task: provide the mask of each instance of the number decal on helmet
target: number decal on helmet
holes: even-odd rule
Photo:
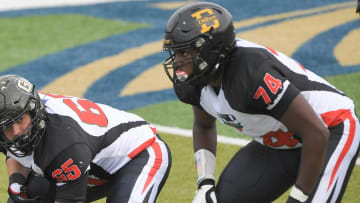
[[[29,82],[25,80],[20,80],[20,78],[17,82],[17,87],[24,91],[28,93],[31,93],[32,91],[32,89],[33,85]]]
[[[215,29],[219,27],[220,25],[220,24],[216,16],[211,9],[203,9],[191,15],[192,17],[197,19],[199,24],[201,25],[202,29],[201,28],[201,33],[204,33],[208,31],[212,28]],[[209,22],[212,21],[212,25],[208,26],[208,22]],[[206,16],[202,15],[206,13],[209,14]]]

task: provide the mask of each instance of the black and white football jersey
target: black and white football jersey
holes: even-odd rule
[[[56,199],[60,199],[85,200],[89,174],[106,180],[112,174],[116,172],[126,164],[133,158],[153,143],[156,138],[156,131],[145,120],[138,116],[130,113],[118,110],[106,105],[100,104],[81,98],[48,94],[39,94],[46,107],[47,117],[45,133],[38,147],[31,156],[20,158],[16,157],[8,152],[8,156],[12,157],[25,166],[32,169],[38,175],[44,176],[53,181],[56,186]]]
[[[297,147],[301,147],[301,143],[280,121],[280,119],[287,109],[292,101],[298,94],[302,94],[327,126],[333,126],[344,111],[354,111],[354,102],[342,92],[314,73],[309,70],[304,68],[301,64],[280,52],[274,50],[245,40],[238,39],[235,50],[229,56],[228,61],[224,64],[225,69],[220,91],[216,92],[210,85],[199,88],[195,88],[191,98],[182,99],[183,102],[192,101],[190,104],[199,106],[222,123],[226,124],[247,135],[252,137],[260,143],[273,148],[285,149]]]

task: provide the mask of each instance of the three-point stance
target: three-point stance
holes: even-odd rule
[[[81,98],[51,94],[38,93],[30,82],[24,78],[14,75],[0,76],[0,112],[1,144],[7,151],[7,161],[9,176],[9,202],[89,202],[106,197],[108,202],[154,202],[167,179],[171,164],[171,154],[165,142],[161,140],[152,126],[139,116]]]
[[[206,2],[196,2],[180,8],[171,16],[165,29],[164,50],[170,52],[170,57],[164,61],[164,68],[174,85],[174,89],[178,98],[185,103],[192,105],[194,114],[193,136],[198,188],[193,203],[218,201],[222,203],[242,202],[261,203],[273,201],[293,185],[288,202],[339,202],[343,195],[357,157],[360,139],[360,126],[355,113],[353,101],[341,91],[291,58],[278,51],[241,39],[235,40],[234,28],[231,14],[220,5]],[[216,119],[253,138],[252,142],[237,152],[222,173],[215,188],[216,134]]]

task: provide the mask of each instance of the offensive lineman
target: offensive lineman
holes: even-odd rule
[[[287,202],[340,202],[356,160],[360,141],[360,128],[353,101],[342,92],[317,75],[306,69],[294,60],[275,50],[241,39],[236,40],[231,14],[222,6],[208,2],[196,2],[180,8],[171,16],[165,29],[163,49],[171,55],[163,63],[165,71],[173,83],[177,97],[183,102],[192,105],[194,114],[193,133],[194,158],[197,171],[197,179],[198,189],[192,203],[211,202],[231,203],[236,202],[266,203],[276,199],[289,188],[293,186]],[[223,171],[215,188],[216,136],[216,119],[253,138],[249,144],[238,151]]]
[[[89,202],[106,197],[108,202],[116,203],[123,202],[155,202],[158,195],[168,176],[171,165],[171,154],[165,142],[161,140],[152,126],[137,115],[118,110],[106,105],[96,103],[82,98],[38,93],[32,84],[24,78],[16,75],[2,75],[0,79],[0,110],[1,144],[7,151],[7,160],[9,176],[9,202]]]

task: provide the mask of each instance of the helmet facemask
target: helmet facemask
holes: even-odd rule
[[[233,48],[235,43],[235,36],[233,23],[231,14],[224,8],[216,4],[208,2],[195,2],[187,5],[179,9],[171,16],[165,29],[163,50],[169,52],[170,56],[163,64],[166,72],[174,85],[206,85],[221,78],[224,58],[228,55]],[[176,74],[179,67],[175,62],[175,56],[172,52],[181,49],[186,49],[191,48],[197,50],[197,54],[191,59],[194,66],[193,73],[189,76],[180,72]]]
[[[175,85],[200,85],[198,84],[204,85],[206,81],[204,76],[208,73],[210,68],[208,64],[201,55],[204,45],[206,41],[203,36],[183,45],[173,46],[164,46],[164,50],[168,52],[170,56],[163,62],[164,69],[169,78],[173,83]],[[192,50],[193,51],[187,51],[192,53],[187,57],[179,61],[179,60],[175,61],[176,55],[175,53],[187,50]],[[189,64],[193,64],[193,72],[189,75],[185,72],[178,69]]]

